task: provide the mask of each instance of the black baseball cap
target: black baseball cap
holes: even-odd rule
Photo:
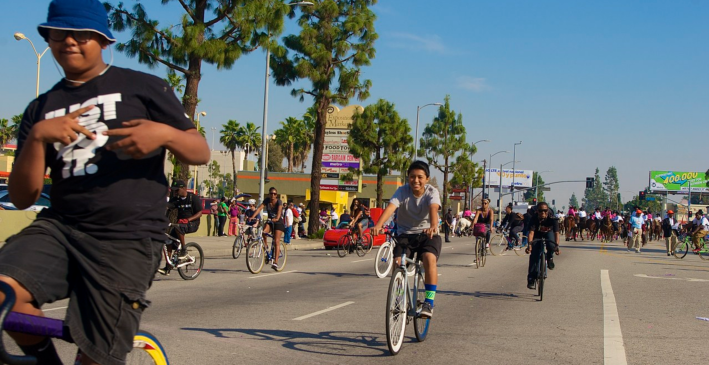
[[[174,190],[181,188],[186,187],[184,180],[175,180],[173,183],[171,188]]]

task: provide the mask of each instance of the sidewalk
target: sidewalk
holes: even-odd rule
[[[190,237],[189,234],[185,237],[185,242],[196,242],[202,247],[205,257],[212,257],[232,254],[232,248],[235,238],[234,236],[222,237],[209,236],[207,237]],[[324,249],[323,240],[321,239],[291,239],[291,245],[286,245],[288,250]]]

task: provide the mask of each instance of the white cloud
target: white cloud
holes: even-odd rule
[[[427,35],[421,36],[413,34],[395,32],[387,35],[393,40],[392,46],[399,48],[411,49],[412,50],[423,50],[428,52],[443,53],[447,50],[439,36],[435,35]]]
[[[468,76],[462,76],[457,78],[457,83],[458,87],[468,90],[479,92],[485,90],[490,88],[486,83],[486,78],[476,78]]]

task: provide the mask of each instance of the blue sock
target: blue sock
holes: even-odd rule
[[[425,284],[425,302],[430,304],[433,307],[437,286],[438,285],[435,285]]]

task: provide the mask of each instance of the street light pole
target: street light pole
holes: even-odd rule
[[[514,201],[514,192],[516,187],[515,185],[516,165],[514,162],[515,160],[516,162],[516,146],[522,144],[522,141],[518,142],[520,143],[515,143],[513,148],[513,168],[512,187],[512,201]]]
[[[41,57],[45,54],[48,49],[49,51],[49,47],[47,47],[40,55],[37,51],[32,41],[28,38],[22,33],[18,32],[14,33],[14,38],[18,41],[22,40],[23,39],[27,40],[31,45],[32,48],[37,58],[37,66],[36,89],[36,97],[38,97],[39,93],[40,66]]]
[[[502,172],[503,166],[505,166],[511,163],[520,162],[514,160],[500,165],[500,180],[499,184],[498,201],[498,226],[501,221],[501,208],[502,202],[501,198],[502,186]]]
[[[421,106],[417,106],[417,116],[416,121],[415,136],[414,140],[415,144],[415,148],[413,160],[416,160],[417,154],[418,144],[418,140],[419,120],[419,116],[420,110],[426,107],[427,106],[435,105],[439,106],[443,104],[440,103],[431,103]]]
[[[193,192],[197,193],[199,197],[198,180],[198,176],[197,165],[194,165],[193,187]],[[200,126],[201,128],[200,121],[200,114],[201,116],[205,116],[208,114],[204,111],[197,113],[196,122],[196,126],[199,133],[200,130]]]
[[[470,190],[470,199],[467,199],[470,203],[469,207],[472,207],[472,202],[473,194],[474,190],[473,189],[472,182],[471,180],[469,192]],[[490,142],[490,140],[483,139],[485,140],[480,140],[473,143],[472,142],[472,146],[474,146],[479,143],[486,142]],[[469,155],[470,160],[472,161],[473,149],[471,148]],[[483,169],[484,167],[483,174],[485,170],[485,160],[483,160],[484,165]],[[483,187],[483,193],[484,191],[484,185]]]
[[[499,151],[495,153],[490,155],[489,158],[488,162],[491,170],[492,166],[492,157],[498,154],[503,153],[509,153],[509,151],[505,150],[503,151]],[[490,176],[490,172],[488,171],[487,177],[488,176],[487,182],[488,188],[488,195],[489,197],[490,179],[489,181]],[[502,174],[502,171],[501,170],[500,173],[500,183],[502,178],[501,172]]]
[[[265,79],[264,100],[262,130],[262,137],[261,158],[262,156],[261,166],[259,188],[259,202],[264,202],[265,176],[265,171],[267,166],[267,162],[265,156],[265,150],[267,147],[267,140],[266,136],[267,130],[268,95],[270,74],[270,31],[268,34],[268,44],[266,48],[266,68]],[[312,2],[303,1],[286,4],[289,6],[298,6],[302,5],[313,6]]]
[[[211,150],[214,151],[215,149],[215,133],[217,128],[215,127],[211,127],[212,133],[212,143]]]

